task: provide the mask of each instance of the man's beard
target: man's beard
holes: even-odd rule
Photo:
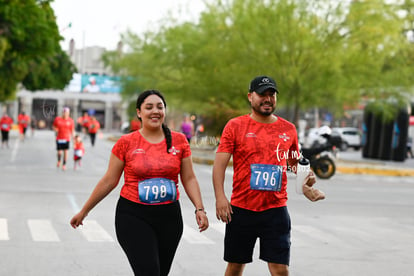
[[[271,110],[267,111],[266,109],[266,111],[262,111],[261,108],[264,105],[269,103],[262,103],[264,104],[256,105],[252,105],[252,109],[257,113],[263,116],[268,116],[272,115],[275,110],[275,106],[273,105],[271,106]]]

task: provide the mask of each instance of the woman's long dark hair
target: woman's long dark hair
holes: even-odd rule
[[[166,109],[166,102],[163,95],[162,95],[160,91],[156,90],[147,90],[143,92],[138,96],[136,104],[136,108],[141,111],[141,106],[142,104],[148,96],[153,95],[159,96],[158,97],[162,100],[165,107]],[[167,153],[169,153],[169,149],[171,148],[172,144],[172,137],[170,129],[163,123],[162,126],[163,131],[166,138],[167,149]],[[139,118],[137,118],[141,121],[143,120]]]

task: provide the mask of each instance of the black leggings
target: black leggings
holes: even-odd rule
[[[183,232],[183,223],[179,201],[174,203],[165,205],[145,205],[136,203],[120,197],[117,205],[116,212],[115,223],[117,239],[128,258],[130,264],[136,276],[165,276],[169,273],[175,254],[177,248]]]
[[[1,130],[2,138],[2,142],[7,142],[9,139],[9,131]]]
[[[91,141],[92,146],[94,146],[96,138],[96,133],[89,133],[89,134]]]

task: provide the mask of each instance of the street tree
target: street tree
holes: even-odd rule
[[[174,104],[178,104],[190,111],[206,114],[213,118],[218,132],[230,117],[246,112],[247,102],[248,81],[255,76],[263,74],[275,77],[280,90],[279,107],[288,109],[293,116],[289,119],[297,123],[300,112],[316,106],[326,107],[340,115],[344,105],[351,105],[360,101],[361,97],[401,98],[401,91],[410,91],[413,68],[405,57],[410,55],[412,48],[403,32],[404,18],[398,15],[402,8],[401,4],[387,3],[379,0],[346,2],[323,0],[304,1],[296,0],[223,0],[206,2],[206,10],[201,14],[198,22],[174,23],[173,18],[167,19],[167,24],[157,32],[148,32],[142,36],[130,33],[125,34],[125,43],[131,50],[112,62],[115,67],[121,68],[130,81],[126,94],[133,93],[144,87],[157,87],[167,94]]]
[[[0,101],[11,99],[15,96],[16,89],[20,84],[29,90],[52,89],[63,89],[71,79],[76,69],[65,52],[61,48],[59,43],[62,38],[59,33],[54,12],[50,5],[51,0],[0,0]]]

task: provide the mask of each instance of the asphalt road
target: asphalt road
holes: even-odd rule
[[[12,135],[9,149],[0,149],[0,275],[31,276],[133,275],[125,256],[117,243],[114,228],[114,210],[122,183],[90,213],[82,228],[75,230],[70,227],[69,220],[85,201],[93,188],[106,169],[112,142],[102,139],[98,140],[94,149],[86,139],[86,152],[81,169],[73,171],[72,151],[66,172],[56,169],[56,155],[53,132],[47,131],[38,131],[24,142],[20,142]],[[314,204],[294,192],[294,177],[289,174],[289,198],[288,205],[292,221],[291,276],[336,275],[412,275],[414,271],[414,177],[338,174],[329,180],[319,180],[317,185],[327,194],[326,200]],[[185,225],[184,233],[170,276],[215,276],[224,274],[225,264],[222,259],[224,225],[215,218],[215,205],[210,165],[195,164],[195,170],[198,177],[211,226],[205,233],[198,233],[194,217],[194,210],[183,190],[181,202]],[[254,262],[246,267],[245,275],[250,276],[268,275],[266,264],[258,259],[258,244],[254,256]],[[229,167],[226,182],[226,191],[229,196],[232,173]]]

